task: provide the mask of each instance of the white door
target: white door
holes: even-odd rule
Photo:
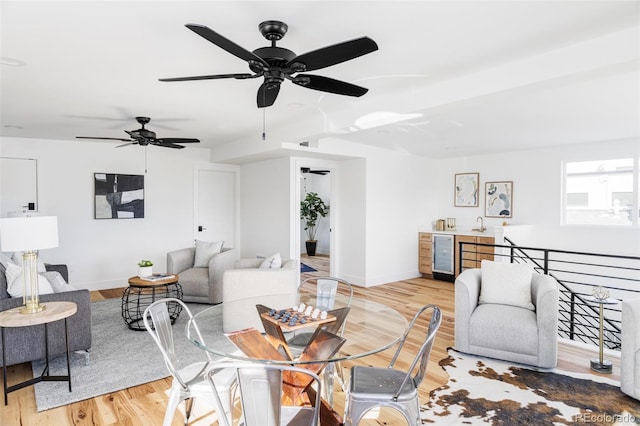
[[[238,237],[239,224],[238,199],[239,168],[232,166],[209,164],[197,164],[195,171],[195,216],[194,221],[195,225],[194,238],[204,241],[224,241],[224,247],[237,247],[239,242]]]

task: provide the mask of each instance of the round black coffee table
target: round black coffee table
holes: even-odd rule
[[[157,279],[146,279],[136,276],[129,278],[128,281],[129,286],[124,290],[122,298],[122,317],[130,329],[140,331],[145,330],[143,319],[143,315],[145,310],[149,305],[157,300],[168,298],[176,298],[182,300],[182,289],[179,283],[177,274],[168,274],[168,276]],[[174,324],[182,310],[182,306],[177,303],[167,303],[172,324]]]

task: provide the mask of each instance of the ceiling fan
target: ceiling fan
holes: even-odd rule
[[[259,29],[263,36],[271,42],[271,46],[262,47],[251,52],[238,45],[209,28],[198,24],[187,24],[186,27],[207,40],[237,57],[247,62],[252,73],[206,75],[189,77],[163,78],[158,80],[165,82],[232,78],[237,79],[265,78],[257,93],[257,107],[262,108],[273,105],[279,92],[281,83],[286,79],[300,86],[320,91],[349,96],[359,97],[367,93],[368,89],[346,82],[318,75],[299,73],[321,69],[359,57],[377,50],[378,46],[371,38],[363,37],[325,47],[299,55],[286,48],[276,46],[276,42],[284,37],[288,29],[288,25],[280,21],[270,20],[259,23]]]
[[[321,175],[325,175],[331,172],[329,171],[331,170],[313,170],[307,167],[301,167],[301,172],[304,174],[309,173]]]
[[[164,147],[181,149],[186,147],[177,144],[194,143],[199,143],[199,139],[185,138],[156,138],[156,133],[145,128],[145,125],[150,122],[150,117],[135,117],[136,121],[141,125],[141,129],[130,131],[124,130],[130,137],[130,139],[105,137],[76,136],[76,138],[83,139],[114,140],[128,142],[117,146],[120,147],[137,144],[142,146],[153,145]]]

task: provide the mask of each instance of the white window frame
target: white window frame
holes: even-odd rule
[[[585,158],[568,160],[562,161],[562,172],[561,177],[562,181],[561,188],[561,225],[571,227],[604,227],[608,228],[612,227],[628,229],[636,228],[640,228],[640,219],[638,214],[640,207],[640,157],[625,156],[623,155],[616,158],[604,159]],[[611,224],[571,223],[567,223],[567,166],[570,164],[585,162],[591,162],[600,160],[607,161],[616,160],[631,159],[633,164],[632,179],[632,183],[633,201],[631,209],[631,225]]]

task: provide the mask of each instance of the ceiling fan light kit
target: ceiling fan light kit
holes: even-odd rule
[[[271,42],[270,46],[262,47],[250,52],[206,26],[195,24],[186,24],[187,28],[231,54],[247,62],[252,74],[222,74],[186,77],[164,78],[158,80],[165,82],[187,81],[231,78],[244,79],[263,77],[263,82],[258,90],[256,98],[258,108],[264,108],[273,105],[279,93],[281,84],[286,79],[301,87],[341,95],[359,97],[367,93],[368,89],[346,82],[318,75],[297,73],[317,70],[341,63],[370,53],[378,49],[377,44],[367,36],[328,46],[299,55],[286,48],[276,46],[276,42],[282,39],[287,32],[288,26],[283,21],[269,20],[260,23],[258,27],[263,37]]]

